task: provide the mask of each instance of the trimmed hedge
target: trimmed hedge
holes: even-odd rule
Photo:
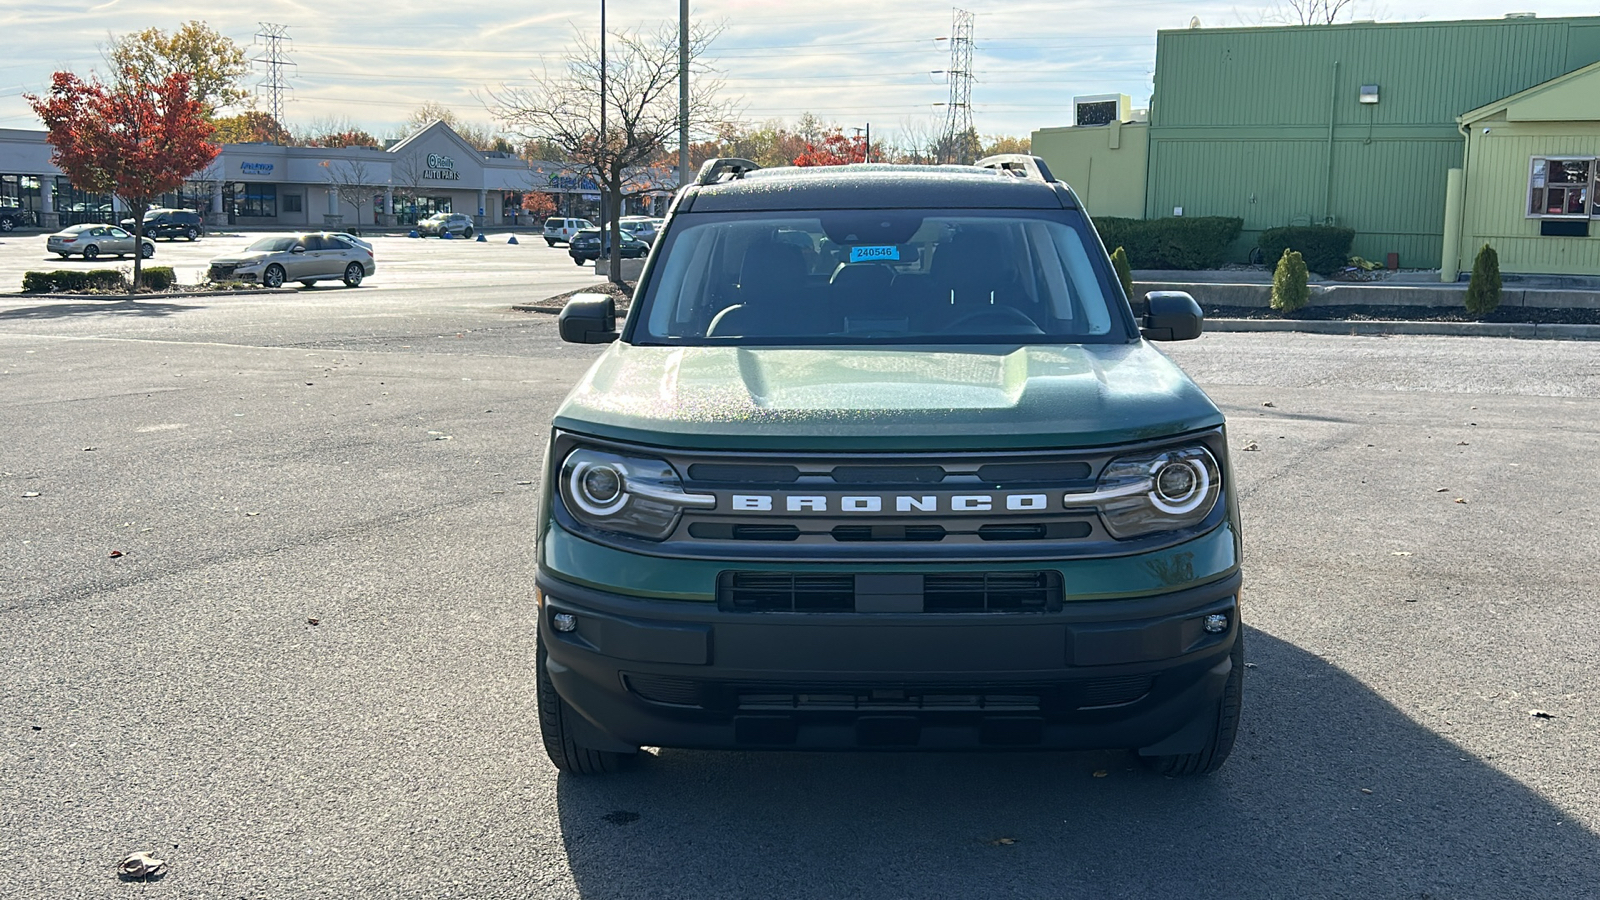
[[[1269,305],[1272,309],[1282,312],[1296,312],[1310,303],[1307,267],[1301,254],[1293,250],[1285,250],[1276,267],[1270,295]]]
[[[58,270],[47,272],[30,271],[23,274],[22,293],[71,293],[91,291],[116,292],[126,291],[127,283],[124,275],[120,270]]]
[[[1094,224],[1107,247],[1121,246],[1125,251],[1131,268],[1196,270],[1214,268],[1226,262],[1228,248],[1238,237],[1243,227],[1243,219],[1230,217],[1173,217],[1149,220],[1107,217],[1094,219]]]
[[[1480,318],[1492,313],[1500,304],[1502,289],[1502,280],[1499,268],[1497,251],[1485,243],[1476,256],[1468,287],[1465,293],[1464,302],[1469,313]]]
[[[1286,250],[1293,250],[1301,254],[1309,270],[1323,276],[1329,276],[1348,265],[1351,247],[1355,234],[1353,229],[1334,226],[1288,226],[1264,230],[1261,234],[1258,243],[1264,260],[1280,260]]]
[[[177,279],[173,268],[169,266],[143,268],[141,276],[145,287],[151,291],[166,291],[176,284]]]

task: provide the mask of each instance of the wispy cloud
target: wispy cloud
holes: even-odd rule
[[[481,99],[487,86],[526,80],[530,71],[560,64],[576,30],[593,35],[598,29],[598,3],[566,4],[509,18],[503,5],[455,4],[444,17],[436,0],[388,0],[380,6],[262,0],[241,9],[205,0],[116,0],[13,3],[0,6],[8,54],[0,62],[0,127],[36,127],[36,121],[19,92],[44,90],[55,69],[86,71],[96,65],[107,34],[156,27],[170,29],[195,18],[248,45],[262,20],[289,26],[296,66],[288,115],[294,124],[337,115],[352,118],[377,135],[392,130],[419,104],[431,100],[447,104],[467,119],[489,122]],[[793,119],[806,110],[845,126],[872,122],[876,129],[941,119],[948,90],[943,73],[949,63],[950,8],[912,0],[820,0],[806,5],[780,0],[699,0],[691,15],[724,26],[710,57],[751,119]],[[1066,121],[1074,94],[1127,92],[1138,106],[1149,102],[1157,29],[1183,28],[1196,16],[1206,27],[1235,26],[1273,4],[1273,0],[1179,3],[1174,0],[1038,0],[955,0],[976,14],[973,99],[975,125],[985,134],[1017,134]],[[1383,19],[1499,17],[1506,0],[1461,0],[1444,13],[1422,0],[1382,0]],[[608,25],[614,30],[657,24],[676,8],[659,0],[607,0]],[[1593,14],[1581,0],[1547,0],[1538,10],[1543,16]]]

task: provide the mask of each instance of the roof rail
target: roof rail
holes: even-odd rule
[[[975,165],[981,168],[995,169],[1003,174],[1026,178],[1031,177],[1051,184],[1057,181],[1042,158],[1024,154],[999,154],[978,160]]]
[[[707,161],[702,165],[696,179],[696,184],[701,186],[715,184],[723,180],[725,175],[734,179],[742,178],[746,173],[762,167],[749,159],[737,158],[716,158]]]

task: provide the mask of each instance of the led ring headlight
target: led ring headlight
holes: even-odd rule
[[[629,501],[625,470],[618,466],[602,462],[583,461],[572,467],[568,477],[568,495],[583,511],[595,516],[608,516],[617,512]]]
[[[1208,496],[1210,485],[1210,476],[1205,465],[1193,456],[1174,459],[1168,459],[1159,464],[1152,473],[1152,489],[1149,494],[1150,503],[1163,512],[1172,515],[1183,515],[1196,509]]]

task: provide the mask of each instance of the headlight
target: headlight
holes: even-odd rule
[[[559,479],[560,496],[569,512],[580,522],[592,528],[660,541],[672,533],[684,508],[714,508],[717,500],[711,495],[685,493],[675,470],[664,460],[624,455],[584,447],[571,452],[563,462]]]
[[[1114,459],[1106,468],[1092,494],[1066,495],[1065,502],[1068,507],[1094,506],[1098,509],[1109,533],[1115,538],[1124,539],[1190,527],[1203,521],[1215,506],[1222,492],[1220,468],[1211,453],[1203,446],[1193,446]]]

